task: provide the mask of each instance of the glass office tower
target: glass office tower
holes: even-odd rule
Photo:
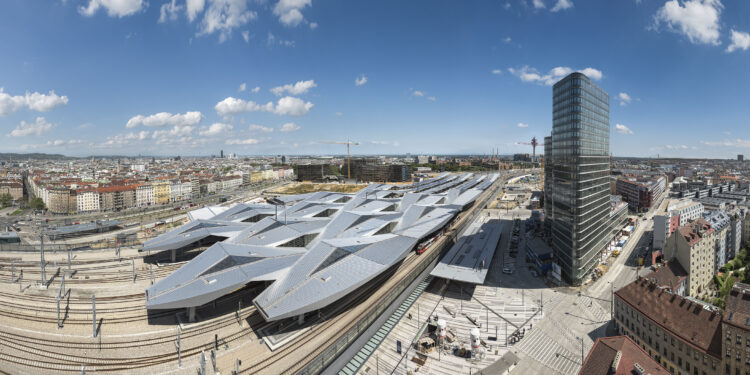
[[[609,142],[610,127],[609,122],[609,96],[582,73],[572,73],[555,84],[553,88],[553,126],[551,136],[545,138],[545,225],[556,260],[560,266],[563,279],[574,285],[579,285],[591,270],[596,266],[601,252],[609,241],[610,195],[609,185],[610,171]]]

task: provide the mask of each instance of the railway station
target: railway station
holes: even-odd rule
[[[223,373],[256,374],[302,373],[316,375],[333,366],[336,359],[345,358],[383,317],[415,290],[481,210],[496,195],[506,176],[502,174],[444,174],[416,183],[399,185],[373,184],[355,193],[323,192],[278,196],[231,205],[201,207],[161,224],[149,226],[136,236],[143,245],[104,248],[87,246],[49,247],[46,252],[30,251],[3,254],[0,265],[5,302],[0,303],[0,313],[11,328],[4,334],[11,348],[0,355],[14,373],[52,374],[65,373],[193,373],[212,368]]]

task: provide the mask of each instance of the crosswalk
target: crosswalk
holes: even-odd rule
[[[598,322],[602,322],[609,321],[611,317],[610,312],[602,307],[600,303],[585,295],[580,295],[576,301],[578,306],[583,310],[588,313]]]
[[[561,374],[577,374],[581,366],[579,353],[573,353],[563,347],[543,331],[545,329],[534,329],[524,338],[521,341],[516,347],[517,348],[547,367]]]

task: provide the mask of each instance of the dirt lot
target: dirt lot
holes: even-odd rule
[[[296,183],[292,184],[289,184],[270,191],[271,193],[286,194],[300,194],[323,191],[346,193],[355,193],[368,185],[366,184],[358,184],[354,185],[350,184],[336,184],[314,183]]]

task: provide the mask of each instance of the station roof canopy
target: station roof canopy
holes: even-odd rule
[[[470,225],[456,243],[441,260],[431,272],[432,276],[474,284],[483,284],[500,239],[503,226],[499,219],[490,219],[485,216],[480,216]]]
[[[453,220],[464,205],[472,203],[498,176],[475,176],[471,174],[445,175],[426,181],[432,190],[442,185],[446,188],[431,193],[417,192],[425,186],[373,184],[354,194],[323,192],[294,196],[284,196],[265,204],[239,204],[213,216],[187,223],[144,244],[144,250],[176,250],[208,237],[223,238],[166,278],[147,289],[147,309],[167,309],[199,306],[229,293],[253,281],[273,281],[252,301],[264,318],[269,321],[293,317],[324,308],[366,284],[402,260],[420,243],[428,240]]]

